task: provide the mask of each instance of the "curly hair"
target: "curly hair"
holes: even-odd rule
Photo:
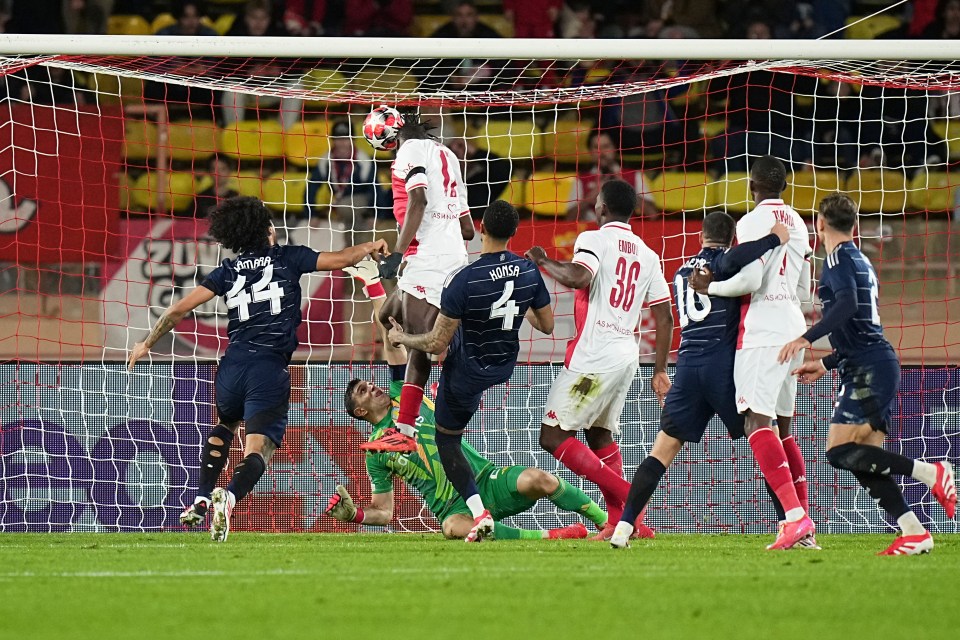
[[[412,111],[413,112],[403,113],[404,123],[398,130],[398,138],[402,141],[414,139],[427,139],[438,140],[437,136],[430,132],[436,128],[430,121],[421,120],[419,113]]]
[[[209,213],[209,234],[223,246],[237,253],[266,249],[269,245],[269,235],[272,222],[270,214],[260,199],[247,196],[237,196],[223,201]]]

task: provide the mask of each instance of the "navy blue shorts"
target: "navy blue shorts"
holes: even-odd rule
[[[439,382],[435,405],[436,425],[448,430],[455,431],[464,430],[479,407],[483,393],[489,388],[505,382],[510,378],[510,374],[503,371],[488,372],[478,371],[461,363],[460,358],[448,358],[444,363]]]
[[[839,368],[841,385],[831,421],[832,424],[870,424],[873,430],[888,433],[892,405],[896,397],[900,380],[900,364],[894,356],[866,363],[843,362]]]
[[[721,358],[708,363],[691,365],[680,364],[676,367],[673,384],[668,392],[662,412],[660,429],[668,435],[685,442],[700,442],[709,422],[716,413],[722,420],[733,440],[744,436],[744,416],[737,411],[733,375],[733,354],[728,360]]]
[[[215,380],[215,392],[217,409],[221,423],[230,424],[244,420],[247,434],[259,434],[267,437],[279,447],[286,429],[290,395],[290,376],[288,370],[288,358],[281,354],[259,353],[253,356],[237,358],[227,355],[220,361]]]

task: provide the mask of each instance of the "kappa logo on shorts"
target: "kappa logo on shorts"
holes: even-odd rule
[[[426,288],[420,285],[416,285],[415,288],[419,293],[425,294],[427,293]]]
[[[554,420],[556,420],[558,417],[555,411],[551,410],[549,410],[546,415],[547,418]]]
[[[747,404],[747,403],[746,399],[742,396],[740,396],[737,401],[738,404]]]

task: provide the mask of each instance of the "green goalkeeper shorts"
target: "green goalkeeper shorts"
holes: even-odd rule
[[[518,492],[517,487],[518,477],[527,468],[522,466],[511,466],[500,468],[495,467],[486,469],[476,480],[478,489],[484,505],[490,512],[494,520],[499,521],[526,511],[533,507],[536,501],[525,496]],[[463,499],[459,498],[448,511],[445,517],[458,513],[472,515]]]

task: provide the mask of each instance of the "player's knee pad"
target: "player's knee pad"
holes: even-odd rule
[[[855,443],[846,443],[831,448],[826,451],[825,455],[828,461],[834,468],[860,472],[863,460],[863,447]]]

